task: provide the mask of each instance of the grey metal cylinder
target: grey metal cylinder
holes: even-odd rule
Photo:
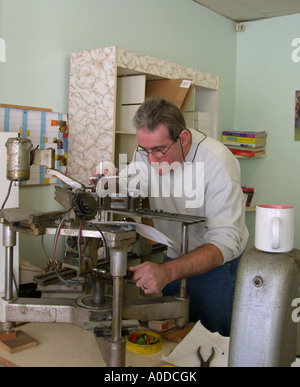
[[[116,342],[114,341],[109,340],[108,344],[109,348],[109,358],[107,364],[108,367],[125,367],[126,346],[126,343],[124,338],[122,338]]]
[[[121,339],[122,335],[122,323],[123,301],[123,277],[113,277],[113,306],[112,317],[113,315],[112,324],[112,340],[116,342],[117,342]]]
[[[12,247],[16,245],[16,232],[12,230],[11,229],[8,224],[4,224],[3,227],[3,246],[6,247]]]
[[[0,332],[1,330],[6,333],[10,333],[12,329],[14,329],[16,325],[16,323],[12,322],[0,322]]]
[[[103,304],[105,301],[105,284],[95,281],[95,286],[93,290],[93,304],[98,305]]]
[[[16,232],[10,229],[10,228],[7,224],[3,224],[3,245],[5,248],[5,290],[4,301],[11,301],[13,298],[13,285],[14,281],[13,268],[13,248],[16,244]]]
[[[9,138],[5,145],[7,149],[7,169],[6,176],[8,180],[15,181],[22,181],[29,180],[30,176],[30,152],[33,147],[32,143],[29,139],[25,138],[21,138]]]
[[[122,249],[111,248],[110,274],[113,276],[113,290],[112,313],[112,335],[109,347],[109,361],[108,366],[117,367],[125,367],[125,342],[122,336],[122,327],[123,305],[123,285],[124,277],[127,273],[127,247],[124,245]]]
[[[13,298],[13,247],[6,247],[5,250],[5,293],[4,300],[7,301],[11,301]]]
[[[234,300],[230,339],[229,366],[234,367],[273,367],[290,366],[296,357],[296,334],[297,324],[292,321],[292,302],[298,295],[300,256],[300,250],[294,250],[289,253],[265,253],[253,248],[245,252],[241,259],[238,270]]]
[[[116,249],[111,249],[111,258],[110,269],[110,273],[113,277],[116,276],[120,276],[124,277],[127,273],[127,250],[125,249],[120,250]]]

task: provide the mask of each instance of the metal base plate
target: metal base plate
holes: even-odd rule
[[[91,295],[85,295],[80,297],[76,300],[76,304],[80,307],[91,310],[95,310],[100,311],[98,310],[104,311],[111,310],[112,308],[112,301],[110,298],[106,297],[105,302],[101,304],[95,304],[93,301],[93,296]]]

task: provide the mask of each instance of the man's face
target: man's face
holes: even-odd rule
[[[182,151],[179,138],[175,141],[171,140],[167,129],[164,124],[159,124],[156,130],[153,132],[146,131],[144,128],[137,128],[136,134],[139,146],[149,153],[147,157],[150,164],[161,174],[168,172],[168,166],[175,162],[180,163],[183,161]],[[165,153],[158,157],[157,152]]]

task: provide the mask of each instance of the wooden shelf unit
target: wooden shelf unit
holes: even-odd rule
[[[69,175],[85,184],[100,161],[112,161],[118,168],[118,154],[126,152],[129,162],[136,147],[135,137],[120,128],[118,121],[118,96],[121,78],[132,76],[144,76],[145,80],[166,79],[178,79],[182,78],[191,79],[195,86],[194,102],[195,110],[201,112],[210,112],[212,119],[212,137],[217,138],[219,86],[219,77],[206,72],[120,48],[114,46],[75,53],[71,54],[70,63],[69,110],[69,142],[68,171]]]

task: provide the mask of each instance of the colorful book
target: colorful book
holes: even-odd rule
[[[223,146],[224,145],[228,147],[234,146],[242,148],[246,148],[247,149],[252,148],[250,149],[264,146],[267,144],[255,143],[254,144],[248,143],[228,142],[230,141],[226,142],[223,142]]]
[[[254,152],[249,150],[242,150],[230,149],[229,147],[229,149],[233,154],[237,156],[250,157],[254,157],[265,156],[266,153],[265,150],[259,151]]]
[[[264,137],[260,137],[256,138],[250,137],[232,136],[228,136],[222,135],[222,142],[231,142],[251,144],[260,143],[266,143],[266,138]]]
[[[260,137],[266,138],[267,135],[265,131],[259,131],[261,132],[253,131],[244,131],[246,132],[240,131],[224,131],[223,130],[222,135],[229,136],[241,137],[256,138],[262,138]]]
[[[235,146],[251,148],[254,147],[261,147],[262,145],[266,145],[266,143],[250,143],[230,141],[222,141],[225,146]]]
[[[257,146],[248,146],[247,144],[243,144],[243,146],[237,145],[227,145],[227,143],[223,144],[224,145],[231,150],[231,149],[238,150],[249,150],[253,152],[256,152],[265,151],[266,147],[265,145],[257,144],[259,145],[255,144]],[[252,144],[250,144],[250,145],[254,145]]]

